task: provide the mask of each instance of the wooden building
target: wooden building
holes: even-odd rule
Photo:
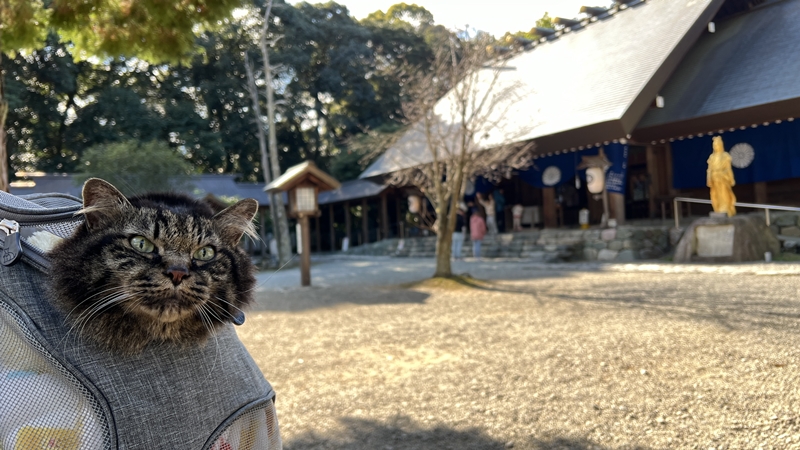
[[[476,190],[485,192],[502,187],[507,203],[541,207],[544,227],[577,225],[579,209],[590,209],[593,223],[600,222],[600,202],[586,192],[585,173],[577,168],[583,157],[596,154],[601,146],[615,163],[607,182],[613,217],[619,221],[670,214],[669,202],[676,194],[708,199],[705,183],[705,161],[711,152],[711,136],[721,134],[736,163],[737,195],[743,201],[800,204],[793,194],[800,185],[800,120],[800,84],[795,80],[800,68],[800,0],[699,0],[688,2],[661,0],[620,0],[609,10],[588,9],[576,22],[538,40],[504,61],[503,82],[520,84],[521,93],[510,108],[515,119],[488,121],[503,124],[485,132],[491,137],[479,146],[480,151],[492,151],[492,144],[533,141],[536,145],[534,166],[495,186],[476,179]],[[360,176],[378,181],[391,172],[431,161],[424,138],[413,128]]]

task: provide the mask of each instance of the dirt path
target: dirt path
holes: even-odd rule
[[[702,266],[671,270],[675,266],[645,267],[531,266],[520,263],[488,270],[486,278],[510,278],[477,287],[452,286],[382,287],[369,283],[381,270],[362,275],[357,268],[340,262],[332,272],[348,272],[352,281],[309,289],[274,286],[261,287],[258,311],[251,313],[239,334],[278,393],[278,412],[287,449],[486,449],[511,447],[528,449],[707,448],[800,448],[800,325],[800,276],[796,266]]]

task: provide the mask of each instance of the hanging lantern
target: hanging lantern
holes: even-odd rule
[[[421,198],[418,196],[414,195],[410,195],[408,198],[408,207],[409,211],[413,214],[416,214],[420,212],[421,206]]]
[[[595,194],[599,194],[603,192],[605,185],[605,179],[604,170],[599,167],[590,167],[586,169],[587,187],[590,193]]]

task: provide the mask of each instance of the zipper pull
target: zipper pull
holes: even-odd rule
[[[0,263],[6,266],[10,266],[16,263],[22,254],[22,249],[20,240],[19,225],[16,221],[5,219],[0,220]]]

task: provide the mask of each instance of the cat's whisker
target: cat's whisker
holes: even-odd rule
[[[217,296],[214,297],[221,302],[226,304],[230,306],[243,313],[244,315],[244,310],[225,300]]]
[[[215,342],[215,356],[210,370],[208,376],[210,378],[216,366],[219,355],[219,343],[216,334],[213,329],[213,325],[211,319],[208,315],[206,304],[198,304],[195,308],[198,312],[204,325],[213,337]]]
[[[202,305],[207,312],[214,318],[218,321],[224,324],[225,320],[221,317],[212,309],[210,307],[208,304],[203,304],[205,305]],[[220,307],[219,305],[214,304],[212,305],[218,308],[232,318],[235,318],[232,315]]]
[[[229,319],[235,319],[235,316],[226,310],[221,306],[216,304],[217,303],[211,303],[211,305],[217,308],[228,316],[231,318]],[[225,321],[217,316],[221,323]]]
[[[86,327],[93,317],[95,317],[106,309],[114,305],[125,301],[132,297],[132,295],[126,292],[122,292],[113,296],[104,298],[103,302],[93,306],[85,311],[84,317],[82,320],[79,315],[78,322],[82,321],[83,325],[78,332],[83,333]]]
[[[101,299],[95,304],[83,311],[75,317],[72,324],[59,345],[70,335],[77,329],[78,334],[83,334],[91,318],[102,312],[102,310],[107,308],[115,304],[126,300],[131,295],[124,292],[119,292],[107,295]]]
[[[125,290],[125,291],[109,295],[100,300],[81,314],[85,316],[84,321],[85,325],[93,317],[100,313],[104,310],[116,304],[126,302],[131,299],[138,300],[138,296],[142,293],[136,291],[132,292]],[[129,303],[123,310],[129,312],[131,307],[135,305]],[[80,321],[80,315],[78,319]]]
[[[118,291],[122,291],[126,289],[124,286],[113,286],[108,288],[107,288],[97,292],[85,298],[79,302],[69,311],[67,315],[71,315],[76,309],[96,296],[117,290]]]

